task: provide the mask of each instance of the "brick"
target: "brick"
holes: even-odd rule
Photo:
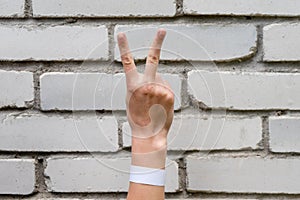
[[[174,16],[176,12],[176,4],[174,0],[166,0],[162,1],[158,0],[115,0],[112,2],[104,0],[85,0],[84,2],[80,0],[52,0],[51,2],[47,2],[42,0],[33,0],[33,11],[34,17],[112,17],[117,16],[138,17],[149,16],[153,17],[166,16]]]
[[[197,15],[215,15],[248,16],[300,16],[300,2],[296,0],[250,0],[246,1],[242,0],[223,0],[221,4],[219,0],[183,0],[184,14]]]
[[[10,194],[26,195],[30,194],[34,191],[35,187],[35,167],[34,160],[30,159],[0,159],[0,194]]]
[[[181,198],[175,199],[176,198],[172,199],[167,199],[170,200],[180,200],[184,199],[199,200],[233,200],[233,198]],[[253,199],[251,198],[252,199],[246,198],[248,199],[242,198],[244,199],[238,198],[234,198],[234,200],[260,200],[258,199]]]
[[[24,0],[0,0],[0,17],[24,17]]]
[[[198,116],[178,116],[174,118],[168,137],[168,149],[171,150],[218,150],[222,149],[235,150],[246,148],[257,149],[258,145],[262,138],[261,121],[260,117],[252,118],[238,118],[225,116],[227,118],[215,117],[201,118]],[[127,147],[131,145],[131,133],[129,123],[125,122],[122,127],[123,133],[123,146]]]
[[[28,107],[28,103],[34,99],[33,75],[31,72],[27,72],[23,71],[22,72],[12,71],[6,71],[0,70],[0,108],[8,106],[13,107]]]
[[[286,116],[284,117],[271,117],[269,120],[269,132],[270,145],[271,151],[276,152],[300,152],[300,145],[299,147],[300,140],[300,136],[299,132],[300,128],[300,118],[298,117],[292,117]]]
[[[298,91],[300,90],[300,73],[273,73],[251,72],[213,72],[201,70],[188,72],[188,78],[189,92],[196,100],[205,104],[206,106],[214,108],[224,108],[240,110],[253,110],[276,109],[287,109],[296,110],[300,108],[300,95]]]
[[[300,165],[300,160],[291,158],[267,158],[253,157],[243,158],[235,157],[237,158],[221,157],[205,157],[201,158],[191,157],[187,157],[187,171],[188,183],[187,187],[188,191],[220,192],[237,193],[276,193],[299,194],[299,183],[300,173],[299,169]]]
[[[79,198],[56,198],[44,197],[40,198],[40,197],[37,199],[42,200],[82,200]],[[86,198],[86,197],[83,199],[88,200],[116,200],[116,198],[106,198],[108,197],[98,198],[99,197],[95,198]],[[35,200],[38,198],[36,197],[32,198],[31,197],[30,200]],[[119,199],[122,200],[124,199]],[[28,198],[26,198],[28,199],[30,198]],[[124,200],[126,200],[125,198]]]
[[[287,24],[274,24],[263,27],[263,45],[264,53],[263,60],[272,62],[285,61],[300,61],[300,42],[299,38],[300,30],[300,24],[296,23],[292,24],[291,23]]]
[[[69,116],[65,116],[49,115],[36,113],[16,112],[11,113],[3,112],[0,115],[1,124],[0,122],[0,150],[9,151],[22,151],[57,152],[73,152],[71,151],[90,152],[99,151],[103,152],[118,151],[118,127],[116,119],[113,117],[108,116],[100,118],[95,115],[89,114],[82,115],[76,114]]]
[[[41,97],[41,108],[44,110],[52,110],[56,109],[63,110],[124,110],[126,109],[125,101],[126,91],[126,86],[124,73],[113,74],[97,73],[62,73],[57,72],[53,73],[45,73],[40,78],[41,89],[40,93]],[[181,80],[178,75],[168,74],[162,74],[162,77],[170,83],[171,87],[175,94],[175,104],[174,109],[179,109],[181,106]]]
[[[161,58],[163,60],[173,60],[209,61],[213,60],[218,61],[226,61],[244,58],[253,55],[255,52],[257,35],[255,26],[249,25],[225,25],[217,24],[187,25],[173,25],[167,24],[159,26],[153,25],[117,25],[115,28],[115,41],[118,32],[125,32],[129,41],[131,50],[133,55],[136,59],[142,59],[146,58],[150,46],[155,33],[160,26],[167,30],[167,35],[162,47]],[[120,61],[120,54],[117,45],[115,47],[115,60]]]
[[[0,49],[0,60],[18,61],[31,60],[39,60],[48,61],[55,60],[59,61],[70,60],[108,60],[108,45],[107,36],[108,38],[107,28],[104,26],[91,27],[69,26],[35,27],[30,26],[26,27],[18,27],[0,26],[0,33],[1,36],[0,40],[1,44]]]
[[[130,157],[120,157],[114,156],[114,158],[101,158],[97,157],[91,158],[49,158],[47,161],[47,166],[45,170],[45,175],[50,178],[46,182],[49,190],[53,192],[128,192]],[[165,192],[175,192],[179,189],[178,172],[178,167],[175,161],[169,161],[166,166],[167,174]]]
[[[40,195],[43,197],[37,197],[36,196],[32,198],[28,198],[26,199],[34,200],[38,199],[39,200],[82,200],[82,198],[76,198],[60,197],[62,198],[58,197],[44,197],[42,196],[44,195]],[[105,197],[105,194],[104,197],[101,198],[100,196],[99,199],[97,195],[97,198],[88,198],[86,197],[83,199],[88,200],[118,200],[116,199],[120,200],[123,200],[123,199],[121,199],[117,198],[117,199],[113,197],[109,198],[111,197]],[[125,200],[127,199],[124,199],[124,200]]]

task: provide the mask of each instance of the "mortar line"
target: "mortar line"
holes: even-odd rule
[[[176,12],[175,16],[183,16],[184,15],[183,8],[183,0],[175,0],[176,8]]]
[[[46,186],[44,173],[45,167],[45,162],[46,162],[44,158],[40,156],[37,156],[36,164],[35,165],[36,181],[36,192],[39,193],[43,193],[47,192],[47,186]]]
[[[257,63],[262,62],[263,62],[264,51],[263,50],[263,25],[257,25],[257,29],[256,27],[257,33],[257,46],[256,57],[255,55],[254,59]]]
[[[187,71],[185,70],[183,70],[182,73],[181,72],[183,79],[182,77],[181,88],[181,93],[180,91],[181,99],[181,110],[185,108],[187,108],[191,106],[191,99],[189,98],[190,96],[188,92],[188,78]]]
[[[115,43],[114,37],[115,37],[114,33],[115,34],[114,30],[115,28],[115,24],[109,24],[108,26],[107,24],[108,34],[108,42],[109,58],[111,63],[115,62],[114,61],[114,55],[115,57],[114,53]]]
[[[34,105],[33,105],[36,110],[41,110],[41,106],[40,93],[41,89],[40,91],[40,76],[41,76],[43,72],[38,70],[38,69],[33,73],[34,87]]]
[[[200,115],[211,117],[224,117],[224,113],[226,114],[225,116],[241,118],[252,118],[257,117],[274,116],[278,116],[278,113],[281,113],[280,116],[291,116],[300,117],[300,110],[280,110],[276,109],[268,110],[240,110],[208,109],[204,110],[200,109],[195,111],[195,107],[188,107],[188,108],[175,111],[175,116],[191,117],[195,116],[196,117]],[[0,107],[0,112],[7,113],[18,112],[30,114],[34,115],[36,114],[53,116],[70,117],[84,115],[93,115],[95,114],[99,117],[110,116],[114,116],[114,114],[118,114],[122,118],[126,117],[126,110],[116,112],[111,110],[42,110],[39,108],[19,108],[6,106],[1,108]]]
[[[187,177],[186,166],[186,162],[185,157],[182,157],[177,160],[178,166],[178,173],[179,183],[179,187],[182,192],[182,195],[185,199],[186,198],[188,197],[187,192],[187,180],[188,182]]]
[[[26,18],[33,18],[33,9],[32,0],[25,0],[24,3],[24,14]]]
[[[218,199],[233,199],[231,200],[238,199],[249,199],[254,200],[252,199],[268,200],[272,199],[277,200],[285,199],[286,198],[291,199],[295,199],[299,200],[300,196],[299,194],[286,194],[280,193],[276,194],[260,193],[240,193],[234,192],[236,193],[224,192],[215,192],[211,191],[207,192],[203,192],[199,191],[200,192],[189,192],[188,194],[190,199],[199,198],[204,200],[207,198],[211,199],[212,198],[217,200]]]
[[[68,20],[73,19],[79,22],[98,22],[112,23],[121,22],[126,24],[130,21],[140,23],[143,21],[157,22],[158,19],[165,22],[170,21],[180,22],[181,20],[192,21],[189,23],[202,22],[215,21],[216,23],[222,21],[226,23],[233,22],[238,23],[245,22],[243,23],[256,22],[254,23],[260,22],[267,23],[274,22],[278,23],[293,22],[299,22],[300,16],[280,16],[262,15],[258,16],[236,15],[202,15],[182,14],[183,7],[181,2],[184,0],[175,0],[176,4],[176,9],[180,9],[176,13],[181,14],[182,15],[168,16],[156,16],[158,15],[150,16],[115,16],[109,17],[101,16],[97,17],[81,16],[59,16],[55,17],[51,16],[45,16],[41,17],[33,16],[33,12],[32,10],[33,6],[31,0],[25,0],[27,6],[26,11],[30,13],[32,19],[37,22],[55,22]],[[0,22],[9,21],[16,21],[23,22],[28,20],[25,18],[0,18]]]
[[[124,144],[123,137],[123,132],[122,128],[123,124],[126,120],[123,119],[123,118],[115,117],[117,118],[118,128],[118,141],[119,149],[122,149],[122,151],[124,147],[123,144]]]
[[[261,149],[246,149],[232,150],[220,149],[218,150],[188,150],[182,151],[178,150],[168,150],[168,157],[173,160],[173,159],[177,160],[176,155],[180,158],[183,154],[185,157],[190,156],[201,156],[206,155],[204,156],[219,157],[239,157],[241,158],[257,156],[264,158],[264,157],[275,158],[300,158],[300,153],[292,152],[280,153],[276,153],[270,152],[266,155],[265,150]],[[61,158],[65,157],[70,158],[93,158],[93,156],[101,156],[108,159],[118,157],[130,157],[131,153],[126,150],[120,149],[115,152],[84,152],[72,151],[74,152],[66,151],[54,151],[50,152],[40,151],[21,151],[23,152],[15,151],[0,151],[0,158],[15,159],[38,157],[46,158]]]
[[[263,117],[262,118],[262,123],[263,137],[263,141],[264,151],[265,155],[269,155],[271,153],[270,148],[270,141],[269,124],[269,117],[267,116]]]

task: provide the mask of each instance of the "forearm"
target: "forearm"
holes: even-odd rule
[[[165,131],[162,133],[160,133],[155,136],[148,138],[144,139],[140,138],[132,138],[132,165],[141,166],[150,168],[163,169],[165,168],[165,164],[167,147],[167,141],[166,137],[167,133]],[[127,199],[130,200],[135,200],[139,199],[148,200],[164,200],[164,186],[157,186],[130,182],[130,184]]]
[[[142,184],[130,182],[127,198],[127,200],[164,200],[164,187],[162,186],[157,186]]]
[[[154,136],[147,138],[138,138],[133,136],[132,139],[132,164],[137,166],[141,166],[150,168],[163,169],[165,168],[165,164],[167,148],[167,132],[165,131],[161,131],[161,132]]]

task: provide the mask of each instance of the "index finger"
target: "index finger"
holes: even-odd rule
[[[145,72],[145,76],[149,79],[153,81],[155,80],[156,73],[160,57],[161,47],[166,34],[166,30],[164,29],[159,29],[151,46],[149,51],[146,63]]]
[[[127,38],[125,34],[126,33],[120,32],[117,37],[118,41],[119,51],[120,51],[121,59],[125,73],[126,73],[132,70],[136,69],[133,58],[130,52],[128,43]]]

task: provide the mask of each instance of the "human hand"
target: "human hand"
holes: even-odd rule
[[[160,75],[156,73],[159,62],[161,47],[166,34],[165,29],[159,29],[150,49],[146,62],[145,70],[144,74],[139,73],[136,68],[133,58],[130,52],[128,43],[125,33],[118,33],[118,42],[122,63],[126,74],[127,94],[126,100],[127,112],[127,117],[132,130],[132,152],[141,153],[147,153],[161,150],[166,148],[167,142],[167,134],[170,128],[173,118],[174,95],[168,83],[162,79]]]

